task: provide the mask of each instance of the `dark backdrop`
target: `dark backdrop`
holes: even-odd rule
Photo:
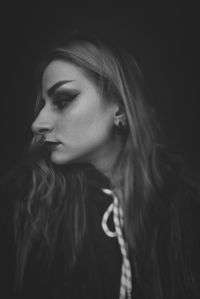
[[[135,56],[143,72],[149,92],[149,100],[156,110],[162,127],[167,145],[184,158],[188,171],[199,180],[200,174],[200,161],[199,154],[200,150],[199,133],[200,125],[199,110],[199,27],[200,23],[199,16],[198,1],[191,1],[187,3],[172,1],[132,1],[121,1],[118,5],[116,1],[104,2],[66,1],[33,5],[28,1],[24,4],[8,2],[1,7],[1,68],[2,82],[0,106],[1,110],[1,174],[18,160],[31,136],[30,128],[35,97],[34,74],[35,67],[40,57],[48,46],[60,39],[64,34],[74,29],[87,28],[110,37],[122,45]]]

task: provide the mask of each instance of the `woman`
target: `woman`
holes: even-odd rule
[[[15,298],[88,298],[199,298],[200,266],[198,259],[199,248],[199,224],[200,206],[198,192],[183,175],[181,164],[170,156],[158,142],[157,137],[158,128],[151,109],[145,101],[142,75],[134,59],[122,49],[105,40],[79,34],[75,34],[65,45],[51,50],[44,60],[38,72],[38,93],[35,112],[35,119],[32,125],[34,136],[28,153],[17,179],[13,176],[13,188],[9,188],[6,203],[8,212],[2,216],[2,223],[3,257],[9,255],[9,265],[4,262],[3,287],[7,286],[11,295]],[[9,235],[4,233],[9,217],[14,216],[14,231],[8,227]],[[12,242],[8,246],[4,236]],[[15,275],[10,275],[15,267]],[[11,288],[15,279],[15,288]],[[12,205],[9,198],[14,199]]]

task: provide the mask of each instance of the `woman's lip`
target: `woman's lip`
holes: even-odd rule
[[[46,140],[48,141],[45,141],[45,144],[48,148],[53,149],[59,145],[60,144],[62,144],[60,142],[56,142],[50,141]]]
[[[49,144],[55,143],[53,144],[57,143],[56,144],[61,143],[59,142],[47,140],[45,140],[45,143],[51,143]]]

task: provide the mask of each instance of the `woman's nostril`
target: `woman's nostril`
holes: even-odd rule
[[[41,128],[37,130],[37,134],[42,135],[44,135],[49,132],[49,129],[45,128]]]
[[[39,134],[43,134],[49,131],[50,129],[50,127],[46,124],[41,124],[34,122],[33,122],[31,126],[32,131],[35,133]]]

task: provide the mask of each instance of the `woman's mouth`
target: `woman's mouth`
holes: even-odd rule
[[[46,141],[44,143],[47,148],[47,149],[51,150],[55,150],[57,147],[57,146],[61,144],[60,142]]]

